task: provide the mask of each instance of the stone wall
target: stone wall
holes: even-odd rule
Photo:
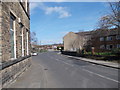
[[[31,60],[30,53],[31,55],[30,48],[30,35],[28,35],[29,36],[28,38],[29,42],[28,44],[29,48],[29,52],[27,55],[27,34],[26,33],[30,34],[30,22],[29,11],[29,7],[27,13],[26,10],[23,5],[22,7],[22,3],[18,2],[2,2],[0,5],[0,60],[2,61],[2,65],[0,65],[1,69],[0,73],[3,75],[0,75],[2,80],[2,87],[4,87],[19,76],[19,75],[31,65]],[[10,37],[10,16],[11,14],[15,16],[16,20],[15,18],[15,39],[16,43],[14,44],[17,46],[13,48],[16,48],[16,57],[13,61],[13,59],[11,59],[11,54]],[[22,30],[23,30],[24,52],[24,56],[22,56],[22,50],[21,38]],[[20,27],[21,23],[23,27],[22,28]]]
[[[2,39],[2,35],[1,37],[2,33],[1,25],[2,21],[2,13],[1,13],[0,14],[0,64],[1,66],[2,58],[2,41],[1,43]],[[2,73],[0,71],[0,89],[3,87],[1,86],[2,84]],[[2,9],[1,5],[1,1],[0,3],[0,13],[1,11]]]
[[[2,51],[1,46],[2,48],[2,41],[1,43],[2,39],[2,31],[1,27],[2,21],[2,13],[0,13],[0,62],[1,62],[2,58]],[[2,7],[1,6],[1,2],[0,4],[0,12],[1,12]]]
[[[18,20],[20,17],[22,24],[25,26],[23,27],[24,33],[24,43],[25,41],[24,45],[25,51],[25,56],[26,54],[26,30],[30,30],[29,25],[29,18],[23,10],[23,9],[20,4],[21,3],[16,3],[12,2],[10,3],[4,2],[3,4],[2,2],[2,7],[3,21],[1,21],[5,23],[2,23],[2,31],[3,29],[2,36],[2,55],[3,53],[2,58],[2,60],[5,61],[10,60],[10,53],[11,55],[10,50],[10,39],[9,41],[10,37],[10,33],[9,35],[10,31],[9,33],[10,29],[10,22],[9,24],[10,17],[10,13],[14,14],[16,17],[16,21],[15,19],[16,25],[16,33],[15,31],[16,35],[16,47],[17,45],[16,50],[17,58],[21,57],[20,50],[21,50],[20,48],[20,44],[19,46],[20,42],[20,33],[21,31]]]
[[[26,70],[29,69],[27,68],[31,66],[31,58],[26,58],[28,59],[25,59],[22,61],[18,63],[12,65],[8,67],[3,70],[2,71],[2,87],[6,87],[8,85],[20,75]]]

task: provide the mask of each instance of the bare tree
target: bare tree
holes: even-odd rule
[[[35,32],[31,32],[31,43],[35,45],[39,44],[38,43],[38,40],[36,36],[36,33]]]
[[[120,2],[115,2],[113,3],[109,2],[109,6],[110,6],[111,13],[102,17],[101,18],[99,22],[99,27],[102,29],[106,29],[114,27],[115,28],[120,28]]]

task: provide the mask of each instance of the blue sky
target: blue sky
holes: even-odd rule
[[[41,3],[35,2],[37,3],[32,3],[30,4],[31,20],[31,32],[36,32],[38,40],[39,41],[41,41],[41,44],[47,44],[62,43],[63,39],[62,41],[64,35],[71,31],[73,32],[84,31],[94,30],[97,26],[97,23],[101,16],[103,16],[107,14],[109,10],[107,3],[103,2],[98,2],[100,3],[94,2],[53,2],[47,2]]]

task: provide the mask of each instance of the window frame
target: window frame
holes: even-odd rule
[[[100,49],[105,49],[105,45],[100,45]]]
[[[114,45],[111,44],[110,45],[106,45],[106,49],[108,50],[112,50],[114,47]],[[110,48],[111,45],[112,45],[112,48]],[[109,46],[109,47],[108,47],[108,46]]]
[[[120,35],[116,35],[116,39],[119,40],[120,40]]]
[[[104,37],[100,37],[100,41],[104,41],[106,39]]]
[[[16,59],[16,22],[15,21],[16,19],[15,14],[14,16],[11,12],[10,15],[10,39],[11,53],[11,57],[10,55],[11,60]],[[11,33],[11,31],[13,33],[13,37]],[[11,27],[11,23],[12,21],[12,25]],[[13,51],[12,49],[13,46]],[[13,38],[13,42],[12,40]],[[12,44],[13,44],[13,45],[12,46]]]
[[[117,48],[120,48],[120,44],[117,44]]]
[[[106,39],[106,41],[112,41],[113,40],[113,36],[107,36]]]
[[[23,30],[24,25],[22,23],[18,24],[20,25],[21,33],[20,37],[21,39],[21,56],[24,57],[24,37],[23,32],[24,28]]]
[[[30,30],[26,29],[26,37],[27,43],[26,41],[27,46],[26,44],[27,48],[27,55],[29,55],[29,31]]]

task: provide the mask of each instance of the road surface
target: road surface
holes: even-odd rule
[[[9,88],[118,88],[118,84],[120,83],[118,80],[118,70],[116,69],[111,68],[103,66],[97,65],[90,63],[78,60],[72,59],[63,55],[62,55],[57,52],[52,52],[53,51],[49,52],[41,53],[37,56],[33,56],[33,58],[32,63],[33,63],[32,67],[28,70],[14,83],[9,86]]]

